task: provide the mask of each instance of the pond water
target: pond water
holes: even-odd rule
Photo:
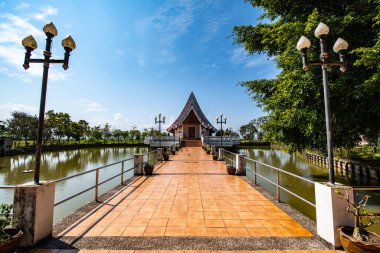
[[[134,154],[144,153],[148,151],[148,148],[142,147],[117,147],[113,148],[91,148],[72,150],[48,152],[43,153],[41,159],[41,181],[50,181],[87,171],[109,164],[124,160],[128,158],[133,158]],[[34,154],[16,156],[0,158],[0,185],[15,185],[27,183],[33,181],[34,172],[28,173],[22,173],[26,170],[33,170],[34,166]],[[56,183],[55,200],[56,203],[79,192],[91,187],[95,185],[95,171],[87,174],[67,180]],[[76,209],[93,200],[95,193],[93,189],[73,199],[56,207],[54,214],[54,220],[57,221],[76,210]],[[100,170],[100,182],[120,173],[121,173],[121,163]],[[13,203],[13,190],[0,189],[0,203]],[[100,186],[99,191],[100,194],[104,193],[111,189],[120,183],[120,176]],[[133,167],[133,159],[125,161],[124,170],[125,171]],[[124,175],[124,181],[133,175],[133,170]]]

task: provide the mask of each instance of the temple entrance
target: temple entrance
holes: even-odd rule
[[[195,138],[195,127],[189,127],[189,136],[188,134],[189,139],[191,139]]]

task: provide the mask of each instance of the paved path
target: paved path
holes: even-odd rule
[[[154,176],[148,177],[142,177],[135,181],[132,186],[123,189],[119,192],[107,203],[90,212],[69,227],[52,240],[41,245],[37,252],[77,252],[79,248],[83,252],[158,252],[216,252],[220,250],[227,252],[240,252],[244,250],[254,250],[251,252],[287,252],[309,253],[314,252],[336,252],[328,250],[328,246],[290,216],[256,190],[240,177],[227,175],[224,162],[215,161],[200,148],[184,148],[159,168]],[[121,249],[131,249],[126,251]]]

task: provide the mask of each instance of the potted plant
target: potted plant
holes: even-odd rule
[[[218,159],[218,155],[219,154],[215,153],[213,155],[213,160],[217,161],[216,160]]]
[[[13,222],[12,224],[11,211],[14,205],[8,204],[0,204],[0,252],[5,253],[14,253],[18,247],[20,243],[22,234],[24,233],[19,229],[15,228],[12,227]]]
[[[171,153],[173,154],[171,155],[175,155],[175,149],[172,149]]]
[[[207,154],[210,154],[211,153],[211,149],[209,148],[207,148],[206,151]]]
[[[152,175],[153,173],[154,165],[153,165],[148,162],[144,162],[144,173],[147,175]]]
[[[163,153],[163,157],[164,161],[168,161],[169,159],[169,153],[168,155],[165,151],[165,153]]]
[[[236,168],[230,165],[228,165],[227,168],[227,173],[230,175],[235,175],[236,169]]]
[[[340,239],[344,250],[348,253],[371,253],[380,252],[380,236],[375,233],[365,230],[369,227],[380,222],[380,214],[376,214],[370,213],[365,208],[368,200],[370,196],[366,194],[357,205],[353,202],[351,202],[348,193],[344,194],[338,190],[337,194],[341,197],[345,199],[347,203],[347,211],[354,215],[354,227],[342,227],[338,229],[340,235]]]

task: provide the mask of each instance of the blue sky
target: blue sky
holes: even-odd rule
[[[120,0],[108,1],[104,0],[26,1],[0,1],[0,120],[8,119],[11,111],[19,110],[38,115],[41,88],[42,68],[41,64],[31,64],[31,68],[25,71],[22,66],[25,51],[21,44],[21,39],[30,34],[36,38],[39,48],[32,53],[32,58],[41,57],[45,44],[45,37],[41,28],[49,21],[53,21],[58,30],[58,36],[54,38],[52,52],[55,59],[63,58],[64,51],[60,42],[68,33],[76,40],[77,48],[71,54],[69,70],[64,71],[59,63],[50,67],[46,107],[46,111],[51,110],[70,113],[73,120],[85,119],[93,126],[109,122],[114,128],[129,129],[134,125],[141,129],[154,126],[154,117],[160,113],[166,116],[168,127],[180,113],[189,95],[193,91],[204,113],[215,126],[215,116],[222,113],[228,117],[227,127],[231,127],[236,130],[243,124],[264,114],[250,99],[244,88],[236,85],[240,81],[274,77],[278,72],[272,62],[264,55],[247,56],[243,49],[233,44],[231,37],[233,26],[245,24],[257,24],[261,11],[240,0]]]

